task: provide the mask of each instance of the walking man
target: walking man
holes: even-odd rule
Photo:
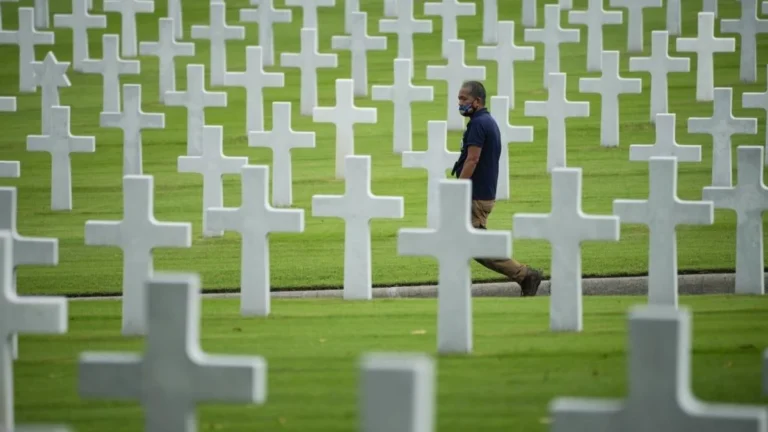
[[[464,132],[460,157],[454,166],[452,174],[461,179],[470,179],[472,184],[472,193],[471,218],[473,228],[486,229],[487,219],[495,204],[501,147],[499,127],[485,106],[486,92],[482,83],[475,81],[468,81],[463,84],[458,95],[458,108],[461,114],[470,119]],[[491,270],[504,275],[521,285],[521,296],[535,296],[542,279],[541,272],[513,259],[475,259],[478,263]]]

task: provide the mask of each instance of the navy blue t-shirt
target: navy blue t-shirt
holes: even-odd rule
[[[481,146],[481,155],[473,174],[471,178],[472,182],[472,200],[495,200],[497,187],[499,162],[501,149],[500,132],[497,124],[486,108],[481,108],[471,116],[463,136],[461,154],[454,168],[455,176],[459,177],[467,156],[469,146]]]

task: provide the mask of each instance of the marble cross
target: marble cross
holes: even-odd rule
[[[537,9],[538,0],[522,0],[522,15],[521,19],[523,27],[537,27]],[[557,5],[562,10],[569,10],[573,8],[572,0],[558,0]]]
[[[670,35],[678,36],[682,34],[682,23],[681,0],[666,0],[666,29]]]
[[[303,28],[301,31],[301,48],[299,53],[281,53],[280,58],[281,66],[284,67],[300,68],[300,114],[304,116],[311,116],[318,103],[317,98],[318,89],[317,74],[317,69],[322,68],[338,68],[338,57],[336,53],[324,54],[319,54],[318,47],[317,30],[313,28]]]
[[[179,40],[183,38],[183,19],[182,0],[167,0],[167,18],[173,21],[173,40]]]
[[[712,225],[714,221],[714,210],[712,201],[682,201],[677,196],[678,163],[676,157],[652,157],[649,162],[649,198],[645,200],[614,200],[613,213],[619,216],[622,224],[640,224],[648,226],[649,236],[648,303],[654,305],[678,306],[677,239],[676,230],[679,225]]]
[[[756,118],[737,118],[732,115],[733,97],[733,89],[728,87],[714,89],[713,116],[708,118],[688,118],[688,132],[694,134],[709,134],[712,138],[712,186],[730,187],[732,183],[732,136],[739,134],[757,134],[758,127]]]
[[[768,187],[764,184],[763,163],[763,147],[757,146],[740,146],[738,150],[738,170],[737,185],[733,187],[707,187],[703,189],[702,199],[714,202],[715,208],[733,210],[737,216],[735,293],[740,294],[753,294],[760,295],[765,294],[763,213],[768,211]]]
[[[350,31],[349,25],[350,23],[350,17],[353,12],[360,12],[360,0],[342,0],[344,4],[344,33],[349,35]],[[387,6],[386,2],[390,0],[385,0],[385,9]],[[316,30],[318,28],[313,28]]]
[[[384,0],[384,11],[383,15],[386,17],[397,17],[397,0]],[[358,8],[354,11],[359,11],[359,5]],[[345,1],[346,2],[353,1],[351,0]]]
[[[104,128],[120,128],[123,132],[123,176],[143,174],[142,141],[142,129],[165,129],[165,113],[144,113],[141,108],[142,104],[141,84],[126,84],[123,88],[124,98],[122,112],[102,112],[100,116],[100,126]]]
[[[199,342],[201,314],[200,278],[194,274],[163,274],[155,277],[146,284],[147,333],[144,351],[126,353],[85,352],[80,354],[78,361],[78,395],[84,399],[106,399],[139,401],[144,411],[144,428],[145,432],[180,431],[189,432],[197,430],[196,405],[202,402],[264,404],[267,392],[266,360],[258,356],[235,356],[213,355],[203,352]]]
[[[49,135],[51,131],[51,112],[54,107],[60,105],[59,88],[64,87],[71,87],[71,83],[66,74],[67,70],[70,66],[70,62],[58,62],[53,52],[49,51],[43,61],[36,61],[32,63],[35,87],[40,87],[41,91],[41,122],[43,135]]]
[[[120,36],[112,34],[104,34],[102,38],[102,59],[99,60],[87,59],[82,62],[82,71],[88,73],[101,74],[103,81],[103,93],[102,112],[109,113],[119,112],[121,103],[120,90],[120,75],[140,75],[140,62],[137,60],[124,60],[120,58],[118,45]]]
[[[429,16],[440,16],[441,20],[442,38],[442,56],[447,59],[451,54],[449,53],[450,47],[449,41],[458,39],[458,26],[457,21],[459,16],[474,16],[476,13],[476,5],[473,3],[461,2],[458,0],[441,0],[438,2],[432,2],[428,1],[424,3],[424,15]]]
[[[471,353],[473,348],[471,282],[471,273],[470,260],[474,258],[509,258],[511,254],[511,237],[510,232],[478,229],[472,227],[470,218],[471,210],[471,181],[466,179],[458,180],[444,180],[439,181],[439,203],[438,222],[430,228],[410,229],[400,229],[398,236],[398,254],[404,256],[422,256],[431,257],[437,260],[439,271],[437,292],[438,297],[437,349],[440,354],[463,353]]]
[[[172,18],[160,18],[158,22],[159,26],[158,41],[154,42],[141,42],[139,45],[139,51],[141,56],[154,56],[158,58],[159,68],[158,72],[159,78],[159,101],[165,103],[167,93],[176,90],[176,78],[175,57],[193,57],[195,54],[195,44],[191,42],[178,42],[174,37],[174,22]]]
[[[740,42],[739,46],[740,58],[740,78],[743,83],[753,83],[757,82],[757,38],[759,34],[764,34],[768,33],[768,19],[759,19],[757,13],[757,0],[737,0],[741,2],[741,15],[739,19],[723,19],[720,21],[722,33],[736,33],[740,35]]]
[[[514,41],[515,29],[515,21],[499,21],[496,26],[497,30],[497,42],[495,46],[478,46],[477,51],[477,56],[478,60],[496,61],[497,65],[497,85],[496,96],[508,97],[510,110],[514,109],[515,105],[515,82],[514,65],[516,61],[533,61],[535,58],[535,47],[517,46]]]
[[[211,1],[210,6],[210,20],[209,25],[193,25],[190,32],[192,39],[200,39],[209,40],[210,62],[210,80],[209,84],[212,86],[219,86],[224,85],[224,77],[227,71],[227,52],[226,45],[229,40],[245,40],[245,30],[243,26],[231,26],[226,23],[226,4],[222,1],[217,2]]]
[[[628,16],[627,23],[627,52],[632,53],[639,53],[644,51],[644,23],[643,14],[645,9],[654,8],[659,8],[663,6],[663,0],[610,0],[610,6],[616,8],[626,8]]]
[[[594,216],[585,214],[582,209],[582,168],[554,168],[551,174],[551,212],[547,214],[532,214],[516,213],[513,218],[513,238],[545,240],[551,244],[551,269],[550,329],[554,331],[568,331],[579,332],[583,330],[581,244],[585,241],[619,241],[620,233],[620,222],[618,216]]]
[[[248,46],[246,49],[246,67],[244,72],[226,72],[224,79],[226,86],[235,86],[244,88],[246,93],[246,136],[249,132],[256,131],[263,131],[264,123],[264,104],[263,89],[271,87],[276,88],[283,87],[285,82],[283,73],[277,72],[265,72],[261,46]]]
[[[20,161],[0,161],[0,178],[19,178],[21,174],[20,165]]]
[[[112,246],[122,249],[123,256],[122,305],[122,335],[146,335],[148,327],[147,318],[148,313],[147,304],[152,308],[154,303],[147,301],[145,284],[154,274],[152,250],[156,248],[191,248],[191,223],[161,222],[154,218],[154,180],[153,176],[137,175],[124,175],[123,180],[123,219],[119,221],[88,220],[85,224],[85,244],[89,246]],[[178,307],[173,307],[172,310],[178,311]]]
[[[397,0],[397,13],[395,19],[381,19],[379,22],[379,33],[393,33],[397,35],[398,47],[396,58],[410,59],[414,63],[414,46],[413,39],[415,34],[431,34],[433,31],[432,20],[418,20],[414,18],[414,0]]]
[[[353,79],[336,79],[336,105],[332,107],[316,107],[313,111],[313,121],[317,123],[334,123],[336,131],[335,179],[345,179],[345,158],[354,154],[354,124],[377,124],[377,108],[355,106],[353,91]]]
[[[34,19],[35,27],[39,29],[46,29],[50,27],[50,19],[49,0],[34,0]]]
[[[32,64],[35,60],[35,47],[39,45],[54,45],[54,32],[40,32],[35,28],[34,21],[34,13],[33,8],[23,7],[18,9],[18,30],[0,30],[0,45],[7,44],[17,45],[19,48],[19,91],[29,93],[37,91],[34,82],[34,73]]]
[[[495,44],[499,42],[498,30],[499,16],[498,0],[483,0],[483,29],[482,44]]]
[[[84,72],[83,67],[83,62],[89,58],[89,46],[88,29],[106,29],[107,25],[107,21],[106,16],[89,14],[88,4],[89,0],[72,0],[72,10],[71,14],[56,14],[53,18],[53,23],[55,28],[68,28],[72,29],[72,45],[73,49],[72,60],[73,71]]]
[[[446,104],[448,129],[455,131],[463,130],[465,127],[465,119],[458,110],[456,105],[450,101],[455,101],[463,83],[469,80],[485,80],[486,74],[485,66],[468,66],[465,62],[465,40],[453,40],[446,42],[448,55],[446,65],[428,65],[426,71],[426,78],[430,80],[441,80],[446,82],[447,86]]]
[[[316,195],[312,196],[312,216],[317,217],[334,217],[343,219],[345,223],[344,258],[344,274],[343,297],[348,300],[372,300],[372,262],[370,222],[375,218],[403,219],[404,213],[404,201],[402,197],[376,197],[371,190],[371,156],[347,156],[345,160],[345,192],[344,196]]]
[[[648,161],[653,157],[674,157],[679,162],[702,162],[702,150],[700,145],[681,145],[676,142],[676,114],[658,114],[655,125],[656,131],[656,141],[653,145],[643,144],[639,145],[635,144],[630,145],[630,149],[629,161]]]
[[[364,97],[368,95],[368,70],[367,65],[368,61],[367,54],[368,51],[382,51],[387,49],[387,38],[384,36],[369,36],[367,33],[367,14],[364,12],[353,12],[350,17],[350,35],[336,36],[332,36],[332,49],[339,50],[349,50],[351,54],[351,74],[354,85],[354,95],[360,97]]]
[[[302,29],[307,28],[318,29],[318,8],[323,7],[327,7],[331,8],[336,6],[336,0],[285,0],[285,6],[294,7],[302,7]]]
[[[292,169],[291,150],[295,148],[315,148],[315,132],[304,132],[294,131],[291,126],[292,122],[291,102],[273,102],[272,109],[272,131],[262,131],[250,132],[248,136],[248,147],[263,147],[272,149],[272,205],[276,207],[289,207],[293,204],[292,183]]]
[[[697,72],[696,97],[697,101],[713,101],[714,77],[714,53],[731,53],[736,51],[736,43],[734,38],[719,38],[715,37],[715,14],[708,12],[703,12],[698,14],[698,32],[696,38],[685,38],[681,37],[676,39],[676,48],[678,52],[694,52],[697,56],[696,68]]]
[[[563,29],[560,24],[560,7],[557,5],[545,5],[545,23],[544,28],[528,29],[525,30],[525,41],[542,43],[544,46],[544,55],[543,82],[545,90],[549,85],[549,78],[551,74],[560,72],[560,45],[564,43],[579,43],[580,39],[580,31],[577,29]]]
[[[768,84],[765,92],[744,92],[742,96],[742,106],[745,108],[761,109],[768,117]],[[765,148],[765,165],[768,165],[768,122],[766,127]],[[766,65],[766,75],[768,78],[768,65]]]
[[[514,126],[509,123],[509,106],[510,102],[508,98],[504,96],[491,96],[489,109],[499,128],[501,145],[501,153],[499,161],[498,175],[496,195],[496,200],[503,200],[510,199],[510,176],[509,143],[533,143],[534,129],[532,126]]]
[[[17,112],[17,103],[16,96],[7,97],[9,96],[0,97],[0,112]]]
[[[121,14],[121,54],[125,57],[136,57],[138,53],[137,47],[138,45],[137,34],[136,15],[139,13],[154,13],[154,8],[155,4],[154,0],[103,0],[103,12],[115,12]]]
[[[248,166],[241,168],[241,208],[208,208],[208,228],[212,230],[230,230],[240,233],[242,243],[241,262],[241,314],[245,316],[268,316],[270,312],[270,268],[268,235],[273,232],[287,232],[300,233],[304,232],[304,209],[276,209],[269,206],[268,179],[269,166]]]
[[[702,10],[704,12],[709,12],[713,13],[717,18],[718,14],[718,0],[703,0],[702,3],[703,3]]]
[[[70,129],[70,106],[56,106],[51,109],[50,116],[50,131],[42,135],[31,135],[27,137],[27,151],[34,152],[46,152],[51,154],[51,209],[55,211],[72,211],[72,178],[71,153],[95,153],[95,137],[88,137],[72,136]]]
[[[263,66],[274,66],[275,62],[274,55],[274,23],[290,23],[292,20],[292,10],[288,9],[278,10],[274,8],[274,0],[251,0],[251,4],[258,5],[258,9],[240,9],[240,21],[245,22],[258,24],[258,38],[260,53],[263,59]]]
[[[607,25],[618,25],[623,23],[623,13],[620,11],[606,11],[603,6],[605,0],[589,0],[587,10],[575,10],[569,12],[569,20],[570,24],[579,24],[587,26],[587,72],[597,72],[602,70],[603,46],[603,27]]]

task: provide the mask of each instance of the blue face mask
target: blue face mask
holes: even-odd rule
[[[467,104],[461,105],[460,104],[458,108],[461,115],[467,117],[471,115],[474,111],[474,107],[473,109],[471,102]]]

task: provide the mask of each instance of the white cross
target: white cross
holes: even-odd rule
[[[398,235],[398,254],[406,256],[424,256],[436,258],[439,267],[438,286],[438,352],[442,354],[451,353],[471,353],[473,344],[472,324],[471,273],[470,258],[509,258],[511,254],[511,236],[509,232],[477,229],[472,227],[470,219],[471,191],[471,180],[441,180],[439,187],[439,219],[435,226],[425,229],[400,229]]]
[[[620,222],[618,216],[592,216],[584,213],[581,206],[582,196],[582,168],[556,168],[552,171],[551,190],[551,212],[547,214],[530,214],[516,213],[513,218],[513,238],[545,240],[551,244],[551,280],[550,329],[554,331],[570,331],[579,332],[583,330],[581,245],[583,241],[619,241],[620,233]]]
[[[450,54],[449,52],[450,48],[449,41],[458,39],[458,27],[457,20],[459,16],[474,16],[476,13],[476,7],[474,3],[467,3],[456,0],[440,0],[440,2],[424,2],[424,15],[429,16],[441,16],[442,42],[442,56],[447,59]]]
[[[51,110],[56,106],[60,105],[59,87],[70,87],[71,84],[66,74],[67,70],[70,66],[70,62],[58,62],[53,52],[49,51],[45,58],[42,62],[38,61],[32,62],[32,66],[34,77],[34,85],[41,88],[41,113],[42,135],[48,135],[51,131]]]
[[[274,209],[269,204],[268,181],[268,166],[251,166],[243,167],[241,173],[241,208],[218,208],[208,209],[208,228],[236,231],[240,233],[242,241],[241,264],[241,313],[245,316],[268,316],[270,312],[270,268],[268,235],[273,232],[289,232],[302,233],[304,229],[304,209]]]
[[[276,207],[287,207],[292,205],[292,172],[291,149],[296,148],[315,148],[315,132],[302,132],[294,131],[291,126],[292,122],[291,102],[272,102],[272,131],[250,132],[248,138],[248,147],[264,147],[272,149],[272,205]]]
[[[19,297],[16,292],[14,281],[14,240],[11,233],[4,231],[0,231],[0,372],[0,380],[3,384],[0,390],[0,429],[7,431],[21,431],[25,428],[15,426],[14,416],[13,353],[14,348],[13,343],[17,334],[65,334],[68,329],[68,307],[66,298],[60,297]]]
[[[649,73],[651,78],[650,117],[650,122],[654,122],[657,114],[668,113],[668,74],[672,72],[690,72],[690,58],[670,57],[668,53],[669,36],[666,31],[652,31],[652,54],[648,57],[633,57],[629,59],[629,67],[630,71],[635,72],[644,71]]]
[[[208,26],[198,25],[192,25],[190,34],[193,39],[206,39],[210,41],[210,86],[224,85],[224,79],[227,69],[227,52],[226,45],[228,40],[245,40],[245,30],[243,26],[231,26],[226,23],[226,5],[220,0],[216,2],[211,1],[210,6],[210,21]]]
[[[534,130],[533,126],[514,126],[509,123],[509,108],[510,100],[504,96],[492,96],[490,102],[490,113],[495,120],[499,128],[501,145],[501,153],[499,161],[496,200],[504,200],[510,198],[510,176],[509,143],[529,143],[533,142]]]
[[[496,27],[497,29],[498,41],[495,46],[478,46],[477,51],[477,59],[493,61],[497,62],[497,86],[496,95],[509,98],[509,109],[512,110],[515,106],[515,82],[514,65],[516,61],[533,61],[535,58],[535,48],[516,45],[514,41],[515,27],[515,21],[499,21]]]
[[[202,131],[205,124],[205,107],[227,107],[227,92],[210,92],[205,89],[205,66],[201,64],[188,64],[186,74],[187,82],[185,91],[171,91],[166,93],[165,105],[170,106],[184,106],[187,110],[187,156],[197,156],[202,154]]]
[[[352,12],[350,19],[350,35],[338,36],[333,36],[331,41],[332,49],[339,50],[349,50],[351,53],[351,74],[354,85],[354,96],[364,97],[368,95],[368,79],[367,56],[367,51],[379,51],[386,50],[387,46],[387,38],[384,36],[369,36],[367,33],[367,14],[364,12]]]
[[[72,61],[72,66],[75,71],[83,72],[83,61],[89,58],[89,46],[88,29],[106,29],[107,25],[107,20],[105,15],[90,15],[88,5],[89,0],[72,0],[72,10],[71,14],[56,14],[53,18],[54,27],[59,28],[68,28],[72,29],[72,44],[73,48]]]
[[[0,97],[0,112],[17,112],[16,96],[10,97]]]
[[[468,80],[484,80],[486,76],[486,71],[484,66],[468,66],[465,62],[465,40],[452,40],[443,45],[447,45],[447,65],[428,65],[426,71],[426,78],[430,80],[441,80],[446,82],[447,86],[446,104],[447,112],[447,122],[449,130],[463,130],[465,126],[465,119],[459,112],[455,104],[449,102],[456,98],[464,82]]]
[[[139,51],[142,56],[154,56],[158,58],[159,68],[159,102],[165,102],[167,92],[171,92],[176,90],[176,78],[175,57],[191,57],[195,55],[195,44],[190,42],[177,42],[174,38],[174,21],[170,18],[160,18],[158,22],[159,25],[158,42],[141,42],[139,46]]]
[[[34,19],[35,27],[39,29],[46,29],[50,27],[50,17],[49,5],[48,0],[34,0],[34,11],[35,9]]]
[[[397,15],[397,1],[399,0],[384,0],[384,11],[383,15],[386,17],[396,17]]]
[[[644,48],[644,21],[643,17],[644,9],[653,8],[659,8],[663,5],[662,0],[610,0],[610,6],[617,8],[626,8],[628,16],[627,35],[627,52],[634,53],[642,52]]]
[[[537,0],[522,0],[522,27],[537,27]],[[568,10],[572,9],[572,0],[559,0],[557,6],[559,6],[561,10]]]
[[[580,31],[577,29],[563,29],[560,24],[560,7],[557,5],[545,5],[545,25],[542,29],[525,29],[525,41],[542,43],[544,46],[544,57],[543,80],[544,88],[548,88],[549,83],[548,80],[552,73],[560,73],[560,45],[564,43],[578,43],[580,40]]]
[[[361,363],[361,393],[360,432],[430,432],[434,431],[436,396],[434,359],[425,354],[379,353],[369,353],[364,356]]]
[[[261,51],[259,54],[263,56],[263,66],[274,66],[274,31],[273,27],[275,23],[290,23],[292,20],[292,12],[290,9],[280,10],[276,10],[274,6],[274,0],[251,0],[252,5],[258,4],[258,9],[240,9],[240,20],[244,22],[258,23],[258,40]]]
[[[666,0],[666,29],[670,35],[678,36],[682,34],[681,9],[681,0]]]
[[[248,157],[226,157],[223,152],[223,126],[203,126],[202,133],[202,155],[188,156],[182,156],[178,158],[177,168],[180,173],[197,173],[203,176],[203,197],[202,202],[203,212],[202,221],[204,237],[219,237],[223,235],[223,231],[209,229],[206,217],[208,208],[218,208],[223,206],[223,184],[222,175],[227,174],[239,174],[242,167],[248,163]]]
[[[167,0],[167,18],[171,19],[173,23],[173,37],[176,41],[183,38],[183,17],[181,0]]]
[[[427,227],[436,227],[440,217],[439,193],[440,180],[445,179],[446,171],[452,167],[461,153],[449,151],[447,145],[447,123],[443,121],[428,121],[427,132],[427,151],[403,151],[402,156],[402,168],[421,168],[427,170]]]
[[[768,118],[768,84],[765,92],[744,92],[742,96],[742,106],[745,108],[754,108],[763,110]],[[765,165],[768,165],[768,120],[767,122],[765,144]],[[766,76],[768,76],[768,65],[766,65]]]
[[[226,72],[224,79],[226,86],[235,86],[244,88],[246,93],[246,136],[249,132],[256,131],[264,131],[264,104],[263,89],[269,87],[278,88],[284,86],[284,73],[265,72],[263,68],[263,63],[262,48],[259,46],[248,46],[246,49],[246,67],[244,72]]]
[[[398,47],[396,58],[404,58],[414,61],[414,47],[413,40],[414,34],[431,34],[433,31],[432,20],[418,20],[414,18],[414,11],[413,0],[397,0],[397,13],[395,19],[381,19],[379,22],[379,32],[384,33],[393,33],[397,35]]]
[[[27,137],[27,151],[34,152],[46,152],[51,154],[51,209],[72,211],[72,178],[71,153],[95,153],[95,137],[72,136],[70,129],[70,106],[56,106],[51,109],[50,117],[50,131],[42,135],[31,135]]]
[[[413,138],[411,102],[432,102],[434,98],[434,90],[432,86],[414,86],[411,81],[413,68],[411,59],[395,59],[393,66],[393,84],[388,86],[378,85],[372,86],[371,93],[372,100],[377,101],[387,100],[393,102],[393,149],[396,154],[411,150]]]
[[[714,77],[714,53],[720,53],[735,52],[736,48],[735,38],[719,38],[715,37],[715,15],[712,13],[698,13],[698,35],[694,38],[677,38],[676,43],[676,48],[678,52],[695,52],[697,56],[697,62],[696,66],[697,72],[696,101],[710,101],[713,99]]]
[[[294,67],[300,69],[300,114],[304,116],[312,115],[314,108],[318,105],[317,96],[318,91],[317,74],[317,68],[338,68],[337,54],[333,53],[327,54],[320,54],[318,48],[317,29],[311,28],[301,28],[301,44],[299,53],[281,53],[280,60],[282,67]]]
[[[107,113],[120,111],[121,100],[120,91],[120,76],[128,74],[135,75],[140,75],[140,62],[137,60],[124,60],[120,58],[118,46],[119,42],[119,36],[114,34],[104,34],[102,37],[102,59],[99,60],[87,59],[82,62],[82,70],[86,73],[93,73],[102,75],[103,83],[103,96],[102,111]]]
[[[655,126],[656,142],[653,144],[630,145],[630,149],[629,161],[648,161],[653,157],[672,157],[676,158],[678,162],[701,162],[702,158],[700,145],[681,145],[676,142],[676,114],[658,114]]]
[[[143,288],[147,291],[148,330],[143,354],[135,353],[113,353],[85,352],[80,355],[78,365],[78,393],[82,398],[97,399],[139,400],[144,410],[144,431],[149,432],[197,430],[196,405],[201,402],[253,403],[262,404],[266,398],[266,360],[256,356],[234,356],[212,355],[203,352],[199,344],[200,335],[201,303],[199,276],[192,274],[170,274],[156,277]]]
[[[145,284],[154,274],[152,250],[156,248],[191,248],[191,223],[161,222],[154,218],[154,180],[152,176],[136,175],[124,175],[123,180],[123,221],[110,221],[88,220],[85,225],[85,244],[91,246],[115,246],[123,250],[122,314],[122,334],[127,335],[145,335],[147,328],[147,304]]]
[[[723,19],[720,21],[722,33],[736,33],[740,35],[740,78],[743,83],[755,83],[757,80],[757,35],[768,33],[768,19],[760,19],[757,15],[757,0],[739,0],[741,3],[741,17],[738,19]]]
[[[482,40],[483,44],[495,44],[499,42],[498,29],[499,18],[498,11],[498,0],[483,0],[483,33]]]
[[[377,197],[371,191],[371,156],[347,156],[345,160],[346,182],[345,194],[341,196],[333,195],[313,195],[312,200],[312,216],[317,217],[338,217],[345,221],[343,298],[349,300],[372,300],[372,270],[370,222],[373,218],[403,219],[404,214],[402,197]]]
[[[712,138],[712,186],[719,186],[730,187],[732,183],[732,136],[738,134],[757,134],[757,118],[737,118],[732,115],[733,95],[733,88],[714,88],[713,116],[708,118],[688,118],[688,133],[709,134]]]
[[[622,224],[638,224],[647,225],[649,232],[649,253],[648,300],[650,304],[676,306],[678,302],[677,242],[676,229],[678,225],[712,225],[714,220],[713,202],[707,201],[682,201],[677,196],[677,159],[673,157],[652,157],[649,162],[649,200],[614,200],[613,213],[619,216]]]
[[[302,28],[307,28],[318,29],[318,8],[323,7],[335,7],[336,0],[286,0],[285,5],[287,6],[302,7]]]
[[[547,172],[557,167],[566,167],[566,119],[574,117],[589,117],[590,109],[589,102],[573,102],[566,99],[566,73],[554,73],[549,76],[548,100],[544,101],[525,101],[525,116],[534,117],[545,117],[547,121]]]
[[[142,150],[142,129],[165,129],[165,115],[161,113],[144,113],[141,109],[142,101],[141,84],[125,84],[123,90],[124,96],[122,112],[103,112],[100,116],[100,126],[106,128],[120,128],[123,132],[123,176],[130,175],[141,175],[143,171]]]
[[[557,398],[549,405],[554,427],[551,432],[585,432],[599,431],[648,432],[763,432],[768,424],[768,413],[764,406],[749,406],[730,404],[711,404],[697,399],[691,390],[691,318],[688,310],[659,306],[634,307],[629,312],[629,351],[627,357],[629,384],[629,393],[625,400],[573,398]]]
[[[354,124],[377,124],[377,109],[368,107],[363,108],[355,106],[353,91],[353,81],[349,79],[336,79],[336,105],[332,107],[316,107],[313,111],[313,121],[319,123],[334,123],[336,130],[336,139],[335,174],[337,179],[345,179],[344,163],[346,156],[354,155]]]
[[[36,88],[34,84],[34,73],[32,69],[32,64],[35,60],[35,47],[38,45],[54,45],[54,32],[41,32],[37,31],[34,25],[33,8],[22,7],[18,9],[18,30],[0,30],[0,45],[5,44],[11,44],[18,45],[19,49],[19,92],[35,92]]]
[[[763,147],[755,146],[740,146],[738,150],[738,170],[737,185],[733,187],[704,187],[702,198],[714,202],[715,208],[728,209],[735,211],[737,216],[735,293],[740,294],[765,294],[764,277],[764,258],[763,246],[764,240],[762,215],[768,208],[768,189],[763,182]]]
[[[125,57],[137,57],[137,37],[136,14],[141,13],[154,13],[155,0],[103,0],[103,12],[115,12],[121,14],[121,54]]]
[[[352,13],[360,11],[359,0],[342,0],[344,4],[344,33],[349,34],[350,32],[349,23],[350,25],[350,17]],[[391,0],[385,0],[385,9],[386,7],[386,2]],[[313,28],[316,30],[318,28]]]
[[[20,162],[16,161],[0,161],[0,178],[19,178],[21,174],[20,173]]]
[[[597,72],[602,70],[603,39],[603,27],[607,25],[618,25],[623,23],[623,13],[620,11],[606,11],[603,6],[605,0],[589,0],[588,9],[583,11],[570,11],[568,16],[570,24],[579,24],[587,26],[587,71],[592,72]]]
[[[702,1],[703,5],[703,12],[710,12],[714,14],[716,18],[718,14],[718,0],[704,0]]]

